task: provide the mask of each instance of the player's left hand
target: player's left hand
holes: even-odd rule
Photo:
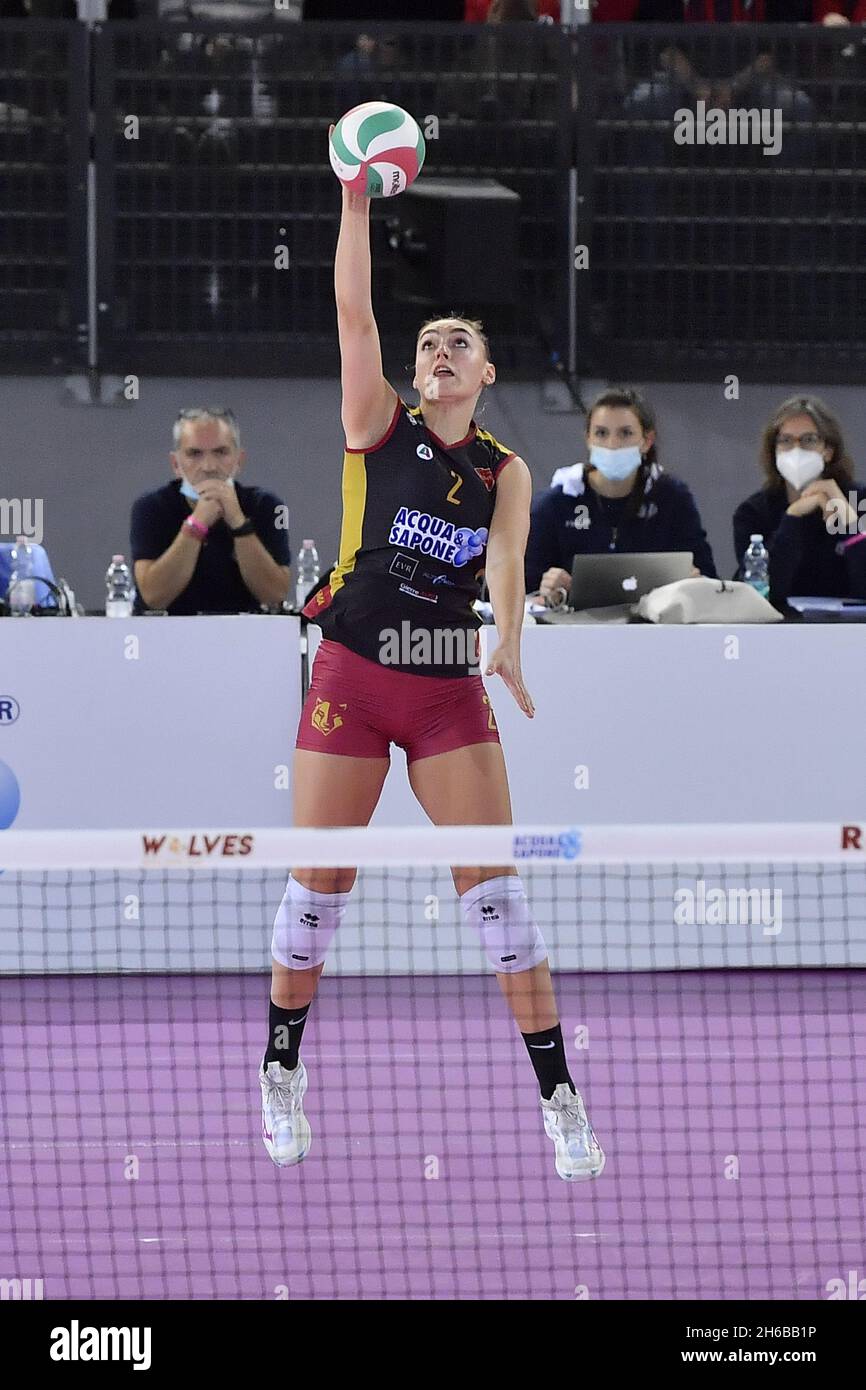
[[[857,516],[835,479],[817,479],[802,490],[801,498],[812,497],[819,498],[828,532],[835,534],[852,530],[856,533],[857,523]]]
[[[245,518],[237,497],[236,491],[230,482],[224,479],[206,479],[197,485],[197,490],[201,498],[217,503],[220,507],[225,524],[231,528],[235,528],[243,524]]]
[[[532,699],[524,683],[520,663],[519,650],[501,643],[492,654],[488,662],[485,675],[499,675],[504,681],[522,711],[530,718],[534,718],[535,708]]]

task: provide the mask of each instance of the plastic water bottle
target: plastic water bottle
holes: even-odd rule
[[[296,596],[296,608],[299,610],[303,608],[310,590],[318,583],[320,576],[319,558],[313,539],[304,539],[298,556],[297,563]]]
[[[769,593],[769,557],[761,534],[751,534],[750,539],[750,544],[745,554],[743,564],[743,575],[744,581],[752,586],[762,597],[767,598]]]
[[[25,536],[18,536],[10,555],[11,569],[7,597],[10,613],[14,616],[28,615],[36,604],[36,581],[34,575],[34,559],[33,550]]]
[[[135,590],[130,570],[121,554],[115,554],[106,574],[106,602],[105,611],[107,617],[127,617],[132,613],[135,594]]]

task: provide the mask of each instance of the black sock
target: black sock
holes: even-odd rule
[[[559,1084],[566,1082],[573,1093],[575,1089],[570,1076],[565,1056],[561,1027],[559,1023],[554,1027],[534,1033],[526,1033],[522,1034],[540,1086],[542,1097],[549,1100]]]
[[[286,1070],[293,1070],[298,1064],[300,1043],[310,1004],[293,1010],[282,1009],[271,1000],[269,1008],[269,1041],[264,1060],[265,1071],[270,1062],[279,1061]]]

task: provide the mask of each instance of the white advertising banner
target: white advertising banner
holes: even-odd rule
[[[286,616],[242,615],[225,617],[19,618],[0,621],[0,829],[108,829],[210,824],[265,826],[288,825],[291,814],[290,770],[301,699],[299,619]]]
[[[559,971],[866,965],[866,793],[857,745],[866,667],[866,635],[861,628],[805,626],[777,628],[536,628],[525,631],[524,670],[538,713],[527,721],[499,680],[487,682],[506,750],[516,825],[539,833],[511,844],[511,831],[489,831],[489,855],[519,859],[532,906]],[[122,620],[11,620],[0,625],[0,828],[8,829],[8,865],[0,875],[0,972],[267,970],[272,919],[285,884],[283,835],[291,817],[290,768],[301,693],[298,621],[280,618],[150,619]],[[446,867],[422,845],[408,867],[388,829],[426,823],[407,786],[404,756],[398,750],[371,831],[340,850],[335,863],[368,858],[327,965],[331,974],[472,973],[489,969],[477,941],[468,938]],[[450,831],[447,862],[469,862],[483,851],[476,830]],[[325,863],[330,851],[295,842],[284,856]],[[70,830],[101,832],[71,843]]]

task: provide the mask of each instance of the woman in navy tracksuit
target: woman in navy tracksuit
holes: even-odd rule
[[[551,487],[534,498],[525,561],[526,591],[539,591],[548,603],[555,604],[568,597],[574,555],[691,551],[696,573],[717,577],[711,549],[692,493],[685,483],[662,471],[657,459],[655,419],[648,403],[635,389],[617,387],[602,392],[590,407],[587,424],[588,463],[556,470]]]

